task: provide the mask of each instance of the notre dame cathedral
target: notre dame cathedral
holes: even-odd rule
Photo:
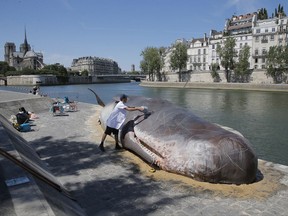
[[[4,56],[5,62],[6,62],[11,66],[16,68],[16,70],[21,70],[25,68],[36,69],[34,70],[40,69],[44,67],[43,58],[43,54],[38,52],[38,53],[33,50],[31,50],[31,46],[28,44],[26,34],[26,29],[25,31],[25,36],[24,41],[25,42],[20,45],[20,51],[16,51],[16,47],[14,43],[12,42],[6,42],[4,48],[5,52]]]

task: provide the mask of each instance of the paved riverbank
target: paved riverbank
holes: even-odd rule
[[[288,84],[262,84],[242,83],[214,83],[194,82],[159,82],[141,81],[141,86],[148,87],[171,87],[176,88],[207,89],[221,89],[242,90],[246,90],[265,91],[279,91],[288,92]]]
[[[198,182],[188,178],[158,170],[154,173],[149,172],[150,167],[132,154],[127,151],[115,151],[112,139],[106,140],[107,150],[104,154],[97,149],[102,134],[102,130],[97,122],[101,107],[90,104],[78,103],[78,112],[69,112],[63,116],[53,116],[47,109],[37,112],[39,119],[35,120],[34,131],[21,134],[36,151],[40,158],[44,161],[55,176],[74,196],[87,215],[212,215],[287,215],[288,191],[288,167],[264,161],[259,160],[259,169],[264,177],[261,181],[248,185],[223,185]],[[25,186],[20,193],[31,193],[31,188]],[[40,215],[33,212],[37,209],[29,208],[30,214],[25,215]],[[15,200],[11,199],[14,205],[8,205],[15,208]],[[41,215],[52,215],[47,212]],[[33,98],[36,102],[39,98]]]

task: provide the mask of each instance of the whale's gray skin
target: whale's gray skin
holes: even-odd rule
[[[157,99],[135,96],[129,96],[127,106],[147,106],[151,113],[143,113],[139,111],[127,111],[127,118],[120,132],[121,143],[124,148],[133,152],[150,164],[156,164],[160,168],[167,171],[184,175],[200,181],[215,183],[242,184],[253,183],[256,179],[256,175],[258,163],[257,157],[252,149],[248,140],[238,133],[234,133],[220,126],[201,119],[188,110],[177,106],[166,100]],[[117,102],[113,101],[105,106],[101,112],[100,120],[104,129],[106,126],[106,121]]]

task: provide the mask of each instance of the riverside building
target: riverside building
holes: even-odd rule
[[[80,72],[80,74],[84,71],[88,71],[88,76],[107,75],[117,74],[122,70],[118,67],[118,63],[112,60],[113,59],[87,56],[89,57],[81,57],[77,59],[73,59],[72,65],[71,66],[71,70],[74,71]]]
[[[211,63],[218,63],[220,71],[225,69],[221,65],[219,56],[216,50],[218,44],[222,45],[224,41],[227,37],[231,37],[235,38],[236,44],[235,49],[237,53],[247,44],[250,48],[250,59],[249,57],[250,68],[255,72],[261,71],[265,75],[266,67],[266,55],[268,52],[270,47],[279,45],[286,46],[288,41],[288,17],[279,16],[263,20],[257,20],[257,12],[253,12],[244,15],[234,16],[226,20],[223,31],[211,30],[208,38],[205,33],[203,38],[193,38],[188,41],[183,38],[182,42],[188,43],[188,47],[187,51],[188,57],[187,66],[186,70],[195,73],[207,73],[211,71]],[[170,57],[174,46],[167,48],[164,57],[164,65],[162,72],[168,74],[172,74],[178,72],[171,70],[170,64]],[[177,39],[175,43],[180,42]]]

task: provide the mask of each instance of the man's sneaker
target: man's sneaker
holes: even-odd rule
[[[104,146],[100,144],[99,147],[99,149],[103,152],[105,152]]]

